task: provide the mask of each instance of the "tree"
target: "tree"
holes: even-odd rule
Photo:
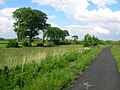
[[[48,39],[47,30],[52,26],[50,24],[46,24],[44,29],[42,31],[41,29],[43,36],[43,44],[45,40],[45,36],[47,40]]]
[[[62,35],[62,42],[65,38],[65,37],[69,36],[69,32],[67,30],[63,30]]]
[[[47,35],[50,39],[51,40],[53,41],[60,40],[60,37],[62,33],[61,34],[61,29],[57,27],[50,27],[49,29],[48,27],[47,34]]]
[[[85,47],[89,47],[98,45],[99,43],[100,45],[100,40],[96,37],[94,35],[92,36],[88,34],[87,33],[84,37],[83,44]]]
[[[46,34],[48,38],[49,36],[50,40],[57,42],[55,41],[60,41],[65,39],[66,36],[69,36],[69,32],[66,30],[61,30],[60,28],[56,27],[50,27],[47,29],[47,33]]]
[[[27,33],[24,28],[25,27],[18,27],[20,28],[15,27],[14,30],[16,32],[17,36],[17,41],[19,42],[21,40],[26,38],[27,37]]]
[[[79,39],[77,35],[73,35],[75,36],[72,36],[73,40],[75,40],[75,42],[78,38]]]
[[[29,46],[31,46],[32,41],[35,36],[38,35],[40,30],[44,30],[46,27],[47,15],[41,11],[29,8],[21,8],[17,9],[17,10],[13,12],[13,18],[14,18],[16,22],[14,23],[15,31],[17,34],[18,38],[21,36],[29,37]],[[20,28],[23,27],[22,29]],[[20,33],[21,32],[23,33]],[[21,34],[23,35],[20,35]]]

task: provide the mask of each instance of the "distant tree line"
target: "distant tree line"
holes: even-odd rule
[[[5,39],[0,37],[0,40],[5,40]]]
[[[14,31],[15,31],[17,36],[17,40],[10,40],[10,44],[9,42],[8,47],[10,46],[14,47],[13,43],[14,45],[15,43],[15,47],[19,46],[19,44],[25,46],[48,46],[68,44],[82,44],[86,47],[90,47],[95,46],[101,43],[101,39],[100,41],[97,37],[87,34],[82,41],[78,40],[80,38],[76,35],[73,35],[72,38],[72,40],[66,40],[66,37],[69,36],[69,32],[67,30],[63,30],[57,27],[52,27],[51,24],[47,23],[47,19],[48,19],[47,15],[41,11],[40,10],[32,9],[29,7],[28,8],[24,7],[25,8],[20,8],[13,12],[13,18],[15,19],[14,26]],[[42,35],[42,39],[38,38],[40,37],[36,37],[41,33]]]

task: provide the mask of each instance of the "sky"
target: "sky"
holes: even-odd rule
[[[90,33],[88,34],[94,35],[101,39],[106,40],[120,40],[120,0],[0,0],[0,37],[5,38],[14,38],[16,37],[16,33],[15,35],[13,24],[15,21],[12,16],[12,12],[19,8],[26,7],[30,7],[33,9],[37,9],[47,14],[48,18],[47,23],[49,23],[54,27],[58,27],[64,30],[68,30],[71,36],[74,35],[78,35],[80,40],[81,39],[83,38],[85,34]]]

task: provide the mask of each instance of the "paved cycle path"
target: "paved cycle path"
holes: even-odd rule
[[[64,89],[65,90],[120,90],[120,76],[117,70],[117,66],[114,58],[111,52],[110,47],[108,47],[104,49],[103,50],[93,63],[89,68],[89,69],[84,72],[78,79],[77,77],[77,80],[74,84],[73,82],[73,87]]]

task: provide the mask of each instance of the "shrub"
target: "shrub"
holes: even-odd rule
[[[46,47],[50,47],[55,46],[55,43],[53,41],[49,41],[47,42],[46,42],[43,44],[45,48]]]
[[[60,45],[70,45],[72,43],[66,40],[62,40],[64,41],[60,41],[59,44]]]
[[[11,40],[10,39],[6,47],[8,48],[11,47],[18,47],[18,42],[14,39]]]
[[[32,46],[36,47],[41,46],[43,46],[43,44],[41,40],[37,40],[33,42],[32,45]]]
[[[70,62],[72,62],[76,60],[77,60],[78,54],[78,52],[70,52],[65,55],[65,59]]]
[[[29,40],[27,39],[23,39],[25,40],[21,40],[19,43],[20,45],[28,47],[29,45]]]
[[[92,36],[88,34],[86,36],[85,34],[84,40],[81,42],[83,42],[83,46],[87,47],[98,46],[96,45],[100,44],[100,40],[96,37],[94,35]]]

